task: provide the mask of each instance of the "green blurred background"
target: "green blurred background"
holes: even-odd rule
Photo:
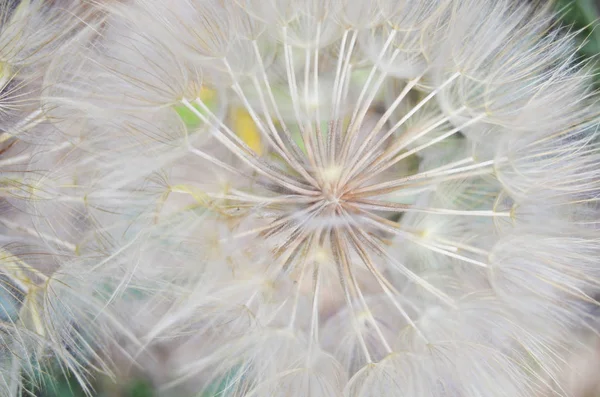
[[[556,0],[557,8],[563,12],[562,16],[563,20],[566,25],[571,25],[576,29],[584,29],[580,36],[580,40],[585,43],[581,50],[582,55],[595,59],[600,53],[600,29],[598,22],[600,7],[600,0]],[[599,77],[600,69],[597,64],[596,71],[597,69],[596,79],[597,85],[600,81]]]
[[[582,29],[580,39],[584,44],[581,50],[581,55],[595,59],[600,53],[600,30],[597,26],[600,7],[600,0],[557,0],[557,9],[561,10],[561,14],[565,24],[571,25],[576,29]],[[93,386],[96,391],[95,397],[157,397],[158,395],[153,389],[151,381],[142,377],[128,380],[119,385],[114,385],[112,381],[99,377]],[[46,379],[44,389],[35,391],[35,397],[85,397],[85,393],[71,377],[65,375]],[[596,66],[596,83],[600,88],[600,67]],[[169,397],[189,397],[187,396],[165,396]]]

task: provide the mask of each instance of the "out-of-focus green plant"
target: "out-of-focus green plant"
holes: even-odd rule
[[[600,16],[600,6],[598,0],[557,0],[557,8],[563,12],[563,20],[565,24],[573,26],[573,28],[583,30],[579,36],[584,44],[581,49],[581,55],[590,58],[596,59],[600,53],[600,26],[597,24]],[[596,67],[596,84],[600,86],[600,62]]]
[[[110,380],[111,385],[110,390],[103,385],[102,379],[99,379],[95,387],[97,392],[96,397],[155,397],[156,395],[150,382],[144,379],[132,379],[128,384],[120,385],[116,385]],[[85,393],[81,388],[76,380],[68,376],[62,376],[58,378],[49,378],[44,382],[45,386],[43,390],[35,390],[36,397],[85,397]],[[23,397],[28,397],[31,395],[24,395]]]

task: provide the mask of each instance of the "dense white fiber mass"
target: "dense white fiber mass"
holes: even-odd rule
[[[115,356],[148,373],[163,396],[285,396],[526,397],[570,394],[563,382],[571,350],[586,349],[578,335],[597,332],[600,285],[599,211],[600,163],[598,96],[592,89],[589,66],[578,57],[573,32],[558,23],[551,2],[510,0],[133,0],[92,2],[80,0],[0,0],[0,396],[18,396],[25,388],[34,393],[48,365],[72,373],[90,394],[90,380],[98,371],[110,374]]]

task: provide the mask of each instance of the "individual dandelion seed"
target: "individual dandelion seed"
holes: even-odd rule
[[[58,2],[52,5],[36,0],[17,1],[5,0],[0,3],[0,87],[2,91],[0,97],[0,117],[3,137],[19,135],[26,139],[28,128],[40,122],[39,102],[41,78],[53,52],[76,35],[77,26],[82,22],[75,19],[75,12],[82,19],[90,18],[82,11],[76,11],[80,4],[76,1]],[[38,142],[44,138],[37,137]],[[67,13],[66,8],[72,8]]]
[[[33,179],[53,193],[48,203],[26,200],[52,234],[64,236],[73,220],[61,214],[78,211],[86,215],[77,252],[94,272],[113,275],[110,305],[128,309],[129,287],[140,291],[134,303],[143,319],[156,315],[156,320],[141,336],[146,348],[166,345],[171,351],[169,380],[160,383],[166,395],[178,387],[195,394],[209,392],[235,396],[345,395],[350,396],[530,396],[546,391],[565,396],[560,380],[575,331],[598,326],[590,313],[598,287],[598,195],[597,94],[589,89],[589,73],[572,43],[573,33],[559,26],[546,2],[459,0],[394,1],[210,0],[139,0],[101,7],[107,17],[80,36],[78,41],[54,58],[44,78],[43,111],[63,141],[76,142],[80,154]]]
[[[85,246],[86,236],[82,236],[82,230],[88,230],[94,216],[86,213],[84,203],[67,195],[79,191],[63,174],[40,173],[40,167],[58,167],[72,149],[68,148],[29,147],[21,142],[11,144],[3,154],[7,156],[3,165],[0,207],[0,319],[1,326],[0,381],[0,394],[8,396],[37,393],[55,387],[52,376],[60,372],[78,382],[87,395],[92,395],[91,379],[101,373],[111,375],[110,357],[105,354],[108,344],[114,344],[114,339],[123,336],[128,343],[136,344],[111,310],[115,271],[109,274],[93,270],[98,261],[89,262],[79,254],[79,245]],[[95,239],[101,244],[101,230],[95,230]],[[46,161],[34,161],[43,152]],[[116,285],[122,281],[121,274],[117,278]]]

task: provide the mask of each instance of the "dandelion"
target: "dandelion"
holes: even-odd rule
[[[105,321],[101,309],[107,304],[102,287],[103,279],[99,273],[92,278],[72,261],[78,251],[73,238],[83,227],[73,220],[79,218],[69,196],[58,190],[58,186],[66,184],[66,175],[51,170],[73,160],[67,154],[73,147],[69,141],[52,139],[53,127],[42,111],[40,101],[44,75],[55,52],[77,38],[81,22],[94,16],[91,10],[80,9],[76,2],[49,3],[33,1],[0,1],[0,288],[0,394],[4,396],[33,395],[34,389],[50,387],[45,373],[57,365],[62,372],[71,374],[90,394],[89,381],[92,371],[109,371],[100,346],[119,324],[109,314]],[[68,208],[51,223],[46,218],[49,202],[68,202]]]
[[[79,292],[88,299],[64,305],[107,317],[109,326],[128,316],[140,343],[126,329],[117,329],[134,341],[133,358],[164,345],[170,350],[169,373],[159,382],[163,395],[180,391],[238,396],[483,396],[530,396],[548,392],[567,395],[560,380],[576,332],[597,327],[595,315],[599,253],[596,198],[598,190],[597,96],[590,88],[588,65],[576,56],[574,33],[560,26],[547,2],[459,0],[354,1],[270,0],[133,0],[94,6],[97,16],[55,52],[43,75],[38,107],[45,121],[35,128],[55,145],[35,153],[23,174],[40,195],[15,195],[35,224],[31,234],[44,245],[70,250],[50,253],[54,261],[94,286],[98,293]],[[87,319],[64,322],[93,330]],[[135,327],[136,319],[153,318],[149,327]]]

